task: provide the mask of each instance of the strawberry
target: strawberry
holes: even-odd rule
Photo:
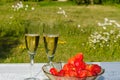
[[[70,64],[74,65],[75,57],[73,57],[69,59],[68,62]]]
[[[97,74],[95,72],[89,71],[87,69],[87,76],[96,76]]]
[[[85,69],[89,71],[92,71],[93,67],[93,65],[91,64],[86,64],[86,65]]]
[[[78,73],[78,77],[83,78],[87,77],[87,70],[81,70],[79,74]]]
[[[68,63],[63,66],[63,70],[67,71],[70,70],[75,70],[75,69],[74,65]]]
[[[54,75],[58,75],[58,72],[56,68],[51,68],[50,71],[50,73]]]
[[[94,76],[98,75],[101,71],[101,67],[97,64],[88,64],[84,62],[83,58],[83,54],[81,53],[79,53],[77,54],[71,58],[70,58],[66,64],[64,64],[63,68],[59,71],[56,70],[58,69],[52,68],[50,69],[50,73],[57,76],[61,76],[72,77],[78,77],[82,79],[80,80],[85,80],[86,78],[86,77],[90,76]]]
[[[74,70],[69,70],[69,76],[72,77],[76,77],[77,76],[77,72]]]
[[[65,70],[61,69],[58,73],[58,76],[64,76],[65,74]]]
[[[86,66],[86,70],[88,70],[89,71],[97,74],[101,72],[101,67],[97,64],[87,64]]]
[[[84,56],[83,58],[83,53],[79,53],[77,54],[73,57],[76,57],[74,58],[80,61],[83,61]]]
[[[82,61],[80,61],[76,59],[74,62],[75,67],[78,68],[85,69],[86,65],[86,63]]]
[[[97,73],[97,74],[101,72],[101,67],[99,65],[95,64],[93,64],[93,72]]]

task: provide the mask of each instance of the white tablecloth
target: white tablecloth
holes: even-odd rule
[[[0,80],[24,80],[26,78],[31,76],[31,71],[30,70],[31,68],[29,63],[15,63],[11,64],[0,64]],[[47,78],[42,71],[42,68],[41,67],[46,63],[40,63],[38,64],[39,63],[33,65],[33,70],[32,71],[34,75],[32,76],[39,78],[41,80],[46,80]]]
[[[30,68],[30,64],[28,63],[13,63],[7,64],[9,63],[5,64],[2,64],[1,62],[0,67],[0,80],[24,80],[24,78],[26,78],[30,76],[30,71],[31,73]],[[96,63],[100,65],[101,67],[105,69],[105,73],[104,74],[100,76],[98,80],[120,80],[120,62],[93,62],[91,63]],[[42,70],[42,66],[47,63],[35,63],[33,67],[34,67],[33,70],[34,77],[36,77],[40,79],[41,80],[48,80],[48,79],[45,75]]]

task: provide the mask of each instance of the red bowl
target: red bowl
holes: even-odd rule
[[[52,75],[49,70],[53,67],[57,69],[57,70],[61,70],[63,66],[65,63],[58,62],[54,62],[53,64],[52,62],[52,66],[49,64],[45,64],[42,68],[43,71],[47,77],[51,80],[94,80],[104,73],[104,69],[103,68],[99,74],[95,76],[91,76],[83,78],[73,77],[65,77],[64,75],[64,77]]]

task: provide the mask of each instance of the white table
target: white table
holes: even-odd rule
[[[23,79],[30,76],[30,64],[28,63],[12,63],[2,64],[1,62],[0,67],[0,80],[25,80]],[[91,63],[96,63],[100,65],[101,67],[105,69],[105,73],[103,75],[102,74],[98,80],[120,80],[120,62],[93,62]],[[48,79],[43,72],[41,67],[45,64],[47,63],[36,63],[34,64],[34,68],[33,72],[35,73],[33,73],[35,77],[39,78],[41,80],[48,80]]]

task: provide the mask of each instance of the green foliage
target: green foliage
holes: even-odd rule
[[[104,28],[103,30],[103,26],[98,26],[98,23],[104,23],[104,17],[106,20],[106,16],[109,20],[116,20],[117,24],[119,20],[120,12],[119,7],[111,6],[89,5],[91,6],[77,6],[70,2],[55,2],[51,3],[43,2],[38,3],[32,2],[24,2],[23,5],[24,7],[19,8],[18,10],[11,7],[14,3],[9,3],[0,5],[0,33],[0,52],[1,50],[0,57],[0,62],[8,63],[9,62],[29,62],[29,56],[26,49],[24,39],[24,33],[26,30],[26,28],[31,21],[35,20],[40,22],[40,43],[35,58],[35,62],[47,62],[47,57],[45,53],[42,35],[42,23],[45,23],[51,21],[55,21],[56,24],[59,24],[60,35],[57,50],[55,56],[54,61],[67,61],[68,58],[74,55],[79,52],[83,52],[85,57],[86,62],[87,61],[120,61],[119,55],[120,51],[120,42],[119,38],[115,38],[120,34],[119,31],[119,27],[115,27],[115,25],[107,25],[105,30]],[[88,39],[95,39],[90,37],[92,36],[90,35],[95,35],[95,31],[96,32],[102,36],[107,36],[104,34],[105,32],[110,33],[111,30],[114,30],[115,33],[108,36],[110,37],[108,41],[104,42],[105,41],[100,38],[98,38],[98,40],[100,39],[100,43],[90,44],[90,40]],[[99,45],[103,42],[102,46]],[[113,44],[114,40],[116,40],[115,43],[114,42]],[[28,5],[28,7],[25,6]]]

